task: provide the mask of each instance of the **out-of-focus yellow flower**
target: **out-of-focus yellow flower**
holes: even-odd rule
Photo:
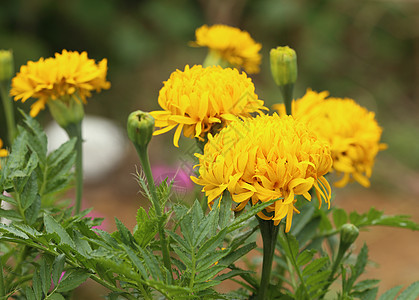
[[[279,200],[267,208],[267,212],[274,215],[267,215],[263,212],[259,213],[259,217],[267,220],[272,219],[277,226],[283,217],[287,217],[286,226],[286,232],[290,230],[293,213],[298,211],[295,207],[296,195],[303,195],[307,200],[311,200],[310,189],[314,186],[320,206],[322,199],[330,206],[330,187],[324,176],[331,169],[332,161],[328,144],[317,139],[316,135],[308,129],[304,123],[296,121],[290,116],[280,117],[276,113],[272,116],[260,116],[233,121],[215,136],[209,135],[209,140],[204,149],[204,154],[195,154],[199,159],[199,178],[191,177],[194,182],[202,186],[210,205],[227,190],[231,193],[233,201],[240,204],[235,209],[242,210],[251,198],[253,206],[259,201],[264,202],[274,199]]]
[[[30,98],[35,98],[39,99],[31,106],[30,116],[35,117],[40,111],[45,108],[45,104],[49,101],[61,100],[65,102],[75,97],[78,101],[80,100],[86,103],[86,98],[91,96],[91,92],[94,90],[98,91],[110,88],[110,83],[106,81],[107,67],[107,60],[103,59],[97,65],[93,59],[89,59],[86,52],[81,53],[63,50],[62,54],[56,53],[54,58],[41,59],[35,62],[31,61],[21,67],[19,72],[12,80],[12,87],[10,93],[14,97],[15,101],[21,100],[23,102]]]
[[[246,117],[255,112],[259,113],[263,110],[267,110],[263,103],[255,93],[255,88],[250,78],[244,73],[240,73],[237,69],[223,68],[216,66],[204,68],[199,65],[191,67],[186,66],[184,71],[177,70],[173,72],[160,91],[158,101],[163,111],[154,111],[150,113],[155,118],[155,126],[162,128],[154,132],[154,135],[161,134],[177,127],[174,136],[174,145],[178,148],[178,142],[181,132],[187,137],[193,137],[204,138],[208,132],[214,134],[226,124],[237,117]]]
[[[8,156],[8,152],[7,150],[2,148],[3,146],[3,142],[0,138],[0,158],[3,157],[4,157]],[[0,169],[1,167],[1,162],[0,164]]]
[[[210,51],[210,55],[215,55],[228,62],[232,66],[242,68],[249,74],[258,73],[261,62],[261,54],[258,54],[262,47],[261,44],[254,41],[248,32],[232,27],[225,25],[214,25],[209,27],[204,25],[196,30],[196,41],[191,44],[195,46],[208,47]]]
[[[353,99],[331,98],[327,98],[328,94],[326,91],[318,93],[308,90],[306,95],[292,103],[292,114],[295,118],[308,124],[310,128],[316,132],[318,136],[327,141],[330,145],[333,161],[333,169],[337,171],[338,175],[342,175],[341,179],[334,185],[338,187],[344,187],[350,180],[355,180],[366,188],[370,185],[369,179],[371,176],[375,158],[379,150],[385,149],[387,145],[380,143],[382,129],[375,119],[375,114],[360,106]],[[284,111],[283,104],[274,106],[282,115]]]

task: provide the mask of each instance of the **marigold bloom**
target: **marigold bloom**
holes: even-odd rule
[[[326,91],[318,93],[308,90],[305,96],[292,103],[292,115],[297,119],[305,122],[323,139],[327,141],[330,145],[333,161],[333,169],[337,171],[338,175],[342,175],[341,179],[334,185],[338,187],[343,187],[351,180],[355,180],[366,188],[370,185],[369,179],[371,176],[375,158],[379,150],[385,149],[387,145],[380,143],[382,129],[375,119],[375,114],[360,106],[354,100],[347,98],[326,98],[329,94]],[[280,104],[274,107],[283,114],[283,105]]]
[[[256,43],[251,37],[249,33],[236,28],[225,25],[214,25],[209,27],[204,25],[196,30],[196,42],[192,43],[192,45],[204,47],[208,47],[210,51],[212,51],[230,64],[235,67],[242,67],[246,72],[250,74],[259,72],[259,67],[261,63],[261,56],[259,53],[262,47],[260,43]]]
[[[262,212],[257,215],[264,219],[272,219],[277,226],[283,217],[287,217],[286,226],[286,232],[290,230],[293,213],[298,211],[295,207],[296,195],[303,195],[305,199],[311,200],[310,189],[314,186],[320,206],[322,199],[330,206],[330,187],[324,176],[331,168],[332,162],[329,147],[326,143],[318,140],[315,134],[309,130],[304,123],[296,121],[290,116],[280,117],[276,113],[272,116],[265,115],[233,121],[215,136],[209,135],[209,142],[205,145],[204,154],[195,154],[199,159],[199,178],[191,177],[194,182],[202,186],[210,205],[227,190],[231,193],[233,201],[240,204],[235,209],[241,211],[250,200],[254,206],[258,201],[265,202],[275,198],[279,200],[267,208],[267,212],[273,212],[273,216],[269,216]]]
[[[41,59],[35,62],[30,61],[25,65],[21,66],[20,71],[12,80],[12,87],[10,93],[14,97],[15,101],[20,100],[23,102],[30,98],[35,98],[39,99],[31,106],[30,116],[35,117],[40,111],[45,108],[45,104],[49,101],[53,101],[58,99],[65,100],[70,97],[76,97],[86,104],[86,98],[91,96],[91,92],[95,89],[98,93],[101,89],[106,89],[110,88],[110,83],[106,81],[107,67],[107,60],[103,59],[97,65],[93,59],[89,59],[86,52],[81,53],[63,50],[62,54],[56,53],[54,58]]]
[[[187,65],[184,71],[177,70],[173,72],[160,91],[158,101],[163,111],[154,111],[150,113],[155,119],[155,126],[162,128],[154,132],[154,136],[169,131],[177,126],[174,136],[174,145],[178,148],[178,142],[182,129],[185,136],[203,138],[209,132],[216,133],[216,128],[220,129],[226,123],[238,117],[247,117],[252,113],[267,109],[255,93],[255,88],[250,78],[244,73],[240,73],[237,69],[223,68],[216,66],[204,68],[198,64],[191,68]]]

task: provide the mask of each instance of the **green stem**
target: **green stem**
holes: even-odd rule
[[[5,287],[4,278],[3,269],[3,265],[0,257],[0,299],[4,299],[6,294]]]
[[[65,129],[70,138],[73,137],[77,137],[76,144],[76,162],[75,166],[76,180],[76,195],[75,212],[76,214],[80,213],[83,188],[83,168],[82,163],[83,159],[82,154],[82,142],[83,144],[82,135],[82,125],[81,121],[77,123],[70,123]]]
[[[285,105],[286,110],[286,114],[291,115],[292,113],[292,111],[291,106],[292,108],[293,92],[294,84],[287,84],[279,87],[283,97],[283,101]]]
[[[9,95],[8,92],[9,89],[8,86],[9,85],[7,81],[0,81],[0,91],[4,109],[6,120],[8,132],[8,135],[9,143],[12,144],[15,136],[16,131],[16,127],[14,115],[13,104],[12,100]]]
[[[268,290],[270,282],[270,278],[272,269],[272,265],[275,248],[277,238],[279,230],[278,226],[275,226],[273,221],[260,219],[257,215],[263,243],[263,255],[262,274],[260,286],[257,295],[258,300],[268,300]]]
[[[163,261],[164,265],[169,272],[173,280],[173,276],[171,270],[171,266],[169,250],[169,246],[166,239],[164,231],[164,227],[162,223],[162,213],[160,204],[157,196],[156,189],[154,181],[152,174],[148,155],[147,150],[147,146],[141,146],[135,145],[138,154],[147,180],[149,189],[150,191],[153,204],[156,214],[159,220],[158,224],[158,228],[162,250]]]

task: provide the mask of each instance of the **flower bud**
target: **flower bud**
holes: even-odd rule
[[[270,55],[271,69],[272,75],[275,81],[278,86],[282,86],[295,83],[297,79],[297,59],[296,52],[292,49],[287,46],[283,47],[278,47],[270,50]]]
[[[150,141],[152,137],[154,129],[154,118],[148,113],[139,110],[134,112],[129,115],[127,125],[127,130],[129,139],[131,140],[136,147],[146,147]]]
[[[356,240],[359,234],[359,230],[356,225],[350,224],[344,224],[341,228],[340,235],[341,233],[340,240],[341,238],[341,243],[343,243],[349,246],[350,245]]]
[[[0,81],[7,81],[11,79],[13,77],[14,69],[13,54],[11,50],[0,50]]]
[[[52,116],[55,120],[61,127],[65,129],[71,124],[77,124],[81,122],[84,117],[84,109],[82,101],[75,97],[71,97],[65,100],[60,98],[55,100],[48,101],[47,104]]]

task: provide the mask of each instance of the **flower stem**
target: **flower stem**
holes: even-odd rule
[[[4,279],[3,269],[3,265],[0,257],[0,299],[4,299],[5,295],[6,295]]]
[[[293,92],[294,84],[286,84],[284,85],[279,87],[282,95],[283,97],[283,101],[285,105],[287,115],[291,115],[292,113],[292,108]]]
[[[164,231],[164,227],[162,223],[162,213],[160,204],[157,196],[155,183],[152,174],[148,154],[147,150],[147,146],[140,146],[135,144],[136,149],[146,177],[151,195],[152,201],[157,217],[159,221],[158,224],[158,228],[160,239],[162,251],[163,261],[164,265],[169,272],[172,277],[171,266],[169,250],[169,246],[166,239]]]
[[[275,226],[273,221],[268,220],[264,220],[256,216],[258,220],[262,238],[263,244],[263,255],[262,274],[261,281],[258,292],[257,297],[258,300],[268,300],[268,295],[267,295],[270,282],[271,271],[276,242],[279,230],[278,231],[278,226]]]
[[[8,134],[9,143],[12,144],[15,136],[16,128],[15,120],[14,115],[13,104],[11,99],[8,93],[9,88],[8,87],[8,82],[4,81],[0,81],[0,91],[4,109],[4,111],[6,119]]]
[[[83,141],[82,138],[82,125],[81,121],[77,123],[70,123],[65,129],[70,138],[73,137],[77,137],[76,144],[76,163],[75,167],[76,177],[76,194],[75,213],[80,213],[83,188],[83,168],[82,163],[83,159],[82,146]]]

